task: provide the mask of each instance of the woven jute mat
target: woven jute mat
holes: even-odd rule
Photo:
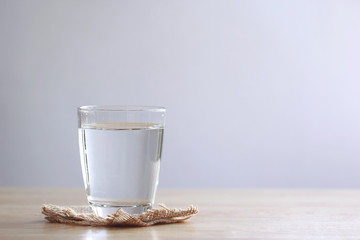
[[[160,209],[153,209],[139,215],[132,215],[124,211],[120,208],[115,214],[111,214],[106,218],[95,215],[88,206],[75,206],[65,207],[46,204],[42,206],[42,212],[47,220],[51,222],[70,224],[78,225],[99,226],[132,226],[143,227],[158,224],[178,223],[187,220],[198,213],[198,208],[191,205],[188,209],[169,209],[163,204],[159,204]]]

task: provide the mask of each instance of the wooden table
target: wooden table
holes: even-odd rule
[[[226,238],[251,239],[360,239],[360,190],[354,190],[199,190],[159,190],[157,197],[158,202],[163,202],[169,207],[176,207],[185,208],[192,203],[199,207],[200,213],[189,221],[185,223],[138,228],[114,228],[77,226],[53,223],[49,223],[43,219],[41,212],[41,204],[47,203],[70,205],[86,204],[84,191],[79,189],[32,189],[0,188],[0,239],[84,239],[88,240],[103,239],[222,239]]]

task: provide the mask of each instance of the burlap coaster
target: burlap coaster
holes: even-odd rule
[[[184,222],[185,221],[198,213],[198,208],[191,205],[187,210],[177,209],[170,209],[161,204],[158,205],[162,208],[150,210],[140,215],[132,215],[124,211],[120,208],[115,214],[108,215],[108,219],[95,215],[88,206],[76,206],[64,207],[46,204],[42,206],[42,212],[47,220],[51,222],[80,225],[101,226],[136,226],[140,227],[149,226],[156,224],[164,224]]]

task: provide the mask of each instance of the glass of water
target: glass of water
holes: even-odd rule
[[[78,124],[80,153],[83,178],[89,205],[97,215],[104,217],[115,212],[120,208],[131,214],[140,214],[152,208],[158,183],[163,138],[165,115],[165,108],[148,106],[127,106],[116,105],[112,106],[84,106],[78,108]]]

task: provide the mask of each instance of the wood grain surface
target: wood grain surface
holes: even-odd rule
[[[245,239],[360,239],[360,190],[354,190],[215,190],[158,190],[157,201],[164,203],[169,207],[185,208],[192,203],[199,207],[200,213],[189,221],[185,223],[136,228],[116,228],[77,226],[53,223],[48,223],[41,214],[41,204],[46,203],[65,205],[78,205],[87,204],[84,191],[80,189],[34,189],[12,188],[0,188],[0,239],[84,239],[88,240],[103,239],[224,239],[228,238]]]

